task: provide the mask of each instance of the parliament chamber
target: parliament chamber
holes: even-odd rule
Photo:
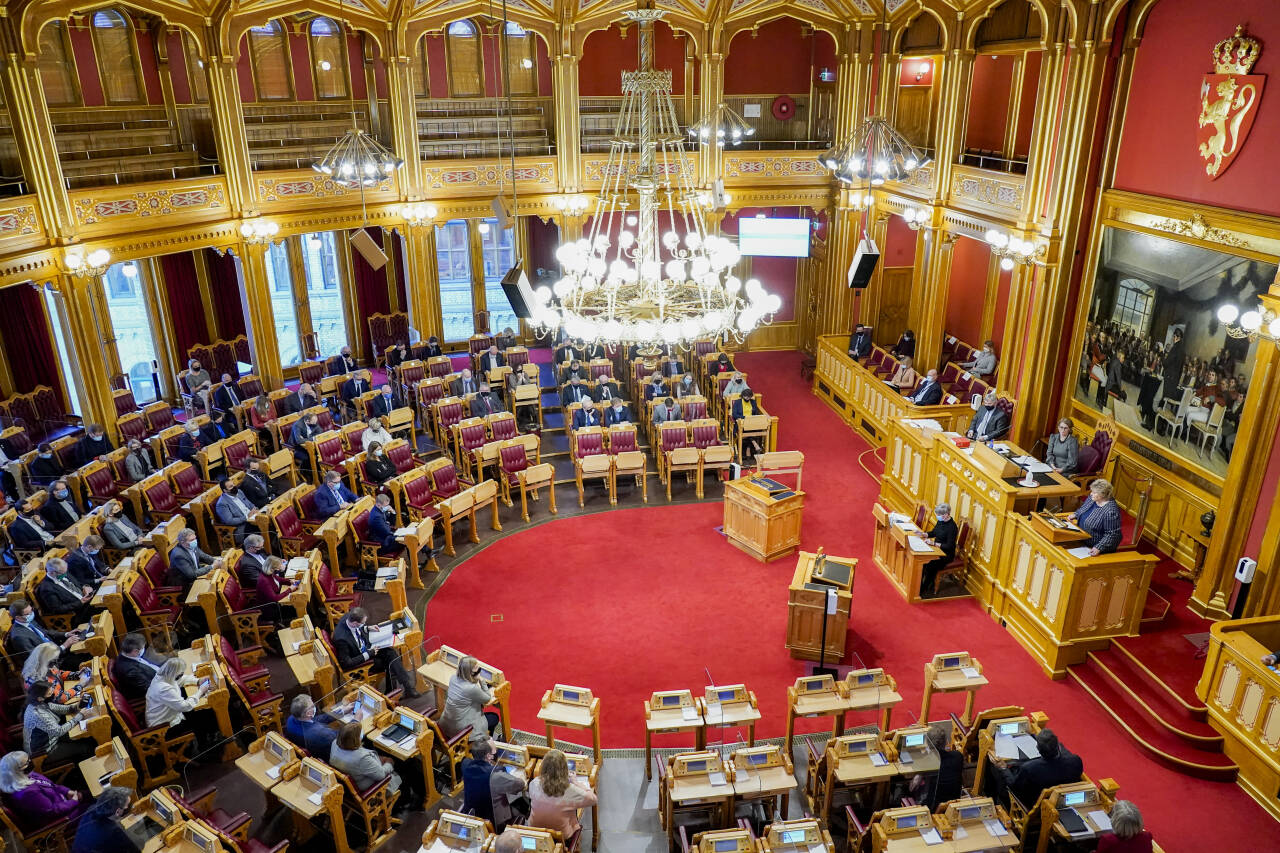
[[[1265,85],[1280,65],[1280,11],[1272,0],[458,0],[23,2],[0,13],[0,829],[4,850],[40,852],[387,853],[895,853],[899,851],[1202,851],[1271,849],[1280,815],[1280,188],[1269,154],[1280,148],[1280,96]]]

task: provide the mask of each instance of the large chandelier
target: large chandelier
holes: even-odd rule
[[[640,62],[638,71],[622,73],[623,102],[589,231],[582,239],[562,245],[556,252],[565,274],[552,288],[538,287],[531,319],[544,333],[561,328],[571,337],[591,340],[688,346],[693,340],[728,334],[740,339],[779,310],[781,299],[767,293],[755,278],[744,283],[732,273],[740,257],[736,244],[708,230],[709,195],[696,192],[692,183],[693,165],[685,147],[672,98],[671,71],[653,69],[653,24],[665,14],[662,10],[634,10],[623,14],[637,24]]]
[[[932,158],[915,147],[883,117],[872,116],[865,119],[846,140],[835,145],[820,155],[820,162],[840,181],[847,184],[869,183],[873,186],[880,186],[886,181],[904,181],[920,168],[930,162]]]
[[[688,129],[689,136],[702,144],[723,147],[727,144],[737,146],[746,138],[754,135],[756,129],[726,103],[722,103]]]
[[[312,165],[315,171],[330,177],[335,183],[350,189],[375,186],[388,178],[405,163],[374,137],[356,126],[352,127],[329,150],[322,159]]]

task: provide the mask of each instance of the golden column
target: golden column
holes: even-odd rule
[[[256,186],[253,177],[244,122],[234,50],[213,50],[204,58],[212,120],[212,127],[220,166],[227,180],[229,205],[233,215],[250,216],[257,212]]]
[[[847,325],[851,328],[853,323],[871,321],[876,328],[873,332],[873,339],[878,343],[890,345],[897,340],[885,341],[881,337],[888,331],[879,329],[879,319],[883,293],[884,263],[878,263],[868,286],[860,295],[853,297],[858,300],[856,316],[852,317]],[[885,209],[876,209],[870,221],[869,234],[883,253],[887,238],[887,224],[891,214]],[[855,248],[862,235],[860,229],[853,234],[853,247]],[[861,219],[854,226],[861,229]]]
[[[240,260],[241,288],[249,341],[252,349],[255,370],[260,377],[266,390],[283,388],[283,374],[272,306],[266,256],[271,243],[270,239],[246,238],[234,247],[233,251]]]
[[[422,166],[418,138],[416,103],[411,56],[395,55],[387,64],[387,78],[392,147],[396,155],[404,161],[404,167],[397,175],[401,201],[422,199]]]
[[[724,71],[725,57],[719,46],[721,28],[715,28],[707,33],[710,49],[700,57],[701,75],[698,100],[699,115],[686,117],[686,124],[691,124],[713,115],[724,99]],[[696,182],[698,186],[710,187],[714,176],[722,174],[723,146],[713,144],[701,144],[695,141],[698,150]]]
[[[405,245],[407,294],[410,325],[418,331],[424,341],[434,334],[443,340],[443,327],[434,222],[428,220],[414,223],[406,222],[400,229]]]
[[[854,204],[854,195],[862,194],[841,185],[835,189],[829,224],[825,279],[812,296],[813,328],[814,339],[805,342],[812,347],[816,342],[816,336],[831,334],[847,334],[852,328],[852,306],[854,295],[847,286],[846,273],[851,263],[861,234],[863,211],[862,203]]]
[[[946,230],[941,223],[941,209],[935,209],[935,221],[930,227],[920,229],[917,245],[916,259],[924,258],[924,264],[917,262],[912,284],[912,300],[911,321],[916,332],[916,361],[926,369],[937,364],[940,357],[953,252],[957,235]]]
[[[36,57],[22,54],[19,47],[18,20],[11,16],[0,18],[0,40],[5,46],[0,75],[0,89],[10,114],[14,137],[25,177],[31,192],[35,195],[47,233],[57,243],[67,243],[76,237],[77,228],[63,179],[52,123],[43,91]]]
[[[116,429],[116,412],[109,380],[109,366],[106,352],[115,350],[113,345],[105,340],[93,291],[101,288],[101,270],[83,269],[79,274],[70,272],[54,280],[53,284],[62,295],[68,335],[67,343],[72,360],[78,371],[84,406],[82,413],[85,423],[99,423],[115,441],[119,438]]]
[[[553,70],[554,122],[557,174],[560,191],[565,192],[578,192],[582,183],[580,114],[579,107],[579,57],[573,44],[574,32],[572,24],[563,21],[557,25],[554,35],[556,48],[551,59]]]
[[[943,57],[937,102],[939,107],[937,139],[933,171],[933,204],[942,204],[946,201],[953,165],[964,146],[964,137],[975,54],[972,50],[957,49]]]

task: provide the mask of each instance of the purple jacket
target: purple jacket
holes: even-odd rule
[[[7,796],[14,810],[26,824],[33,826],[45,821],[57,819],[70,814],[80,807],[81,803],[72,798],[72,790],[52,782],[39,773],[30,773],[31,784]]]

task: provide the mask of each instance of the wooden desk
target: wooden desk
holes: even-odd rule
[[[833,682],[831,690],[818,693],[801,693],[794,685],[787,688],[788,709],[785,742],[785,755],[791,755],[795,719],[799,717],[805,718],[832,717],[832,737],[840,735],[844,728],[844,717],[849,708],[848,700],[836,689]]]
[[[308,688],[315,684],[315,694],[321,697],[329,695],[336,687],[336,666],[319,640],[309,640],[301,643],[297,652],[286,654],[286,660],[299,685]]]
[[[92,657],[99,657],[106,655],[114,637],[114,618],[110,612],[103,612],[97,614],[90,619],[89,625],[93,632],[92,636],[87,636],[71,646],[70,651],[77,654],[83,654]]]
[[[404,559],[400,559],[388,566],[380,567],[378,571],[382,575],[376,578],[374,586],[375,591],[387,593],[390,600],[391,610],[404,610],[407,606],[407,599],[405,587],[406,571],[406,565]],[[390,569],[395,569],[395,575],[389,575]]]
[[[699,706],[707,728],[717,727],[725,729],[744,726],[748,728],[748,746],[755,746],[755,723],[763,716],[758,708],[758,701],[754,692],[743,690],[746,698],[727,701],[716,701],[715,697],[720,689],[714,686],[708,686],[704,697],[699,698]],[[733,688],[726,688],[729,693],[735,692]]]
[[[876,564],[908,603],[916,603],[922,600],[919,593],[924,566],[931,561],[945,555],[942,550],[925,542],[924,532],[909,520],[896,520],[889,517],[889,513],[879,502],[872,507],[875,526],[873,557]]]
[[[858,687],[851,688],[841,681],[841,688],[849,711],[860,711],[881,710],[879,724],[882,731],[891,731],[890,723],[892,710],[903,698],[895,689],[888,686]]]
[[[347,519],[349,511],[340,510],[332,516],[324,521],[315,531],[314,535],[324,542],[329,566],[337,574],[341,563],[339,553],[339,546],[348,535]],[[350,548],[347,553],[352,553]]]
[[[415,523],[404,527],[405,534],[395,537],[406,547],[406,556],[405,560],[408,572],[407,584],[409,588],[424,589],[419,568],[419,555],[424,548],[430,551],[434,535],[434,519],[425,517]],[[429,571],[438,572],[439,568],[433,553],[429,558],[426,564]]]
[[[700,811],[705,810],[711,817],[713,829],[727,820],[729,806],[735,793],[732,785],[726,777],[723,784],[713,785],[708,774],[685,776],[667,776],[666,812],[664,822],[668,836],[669,847],[674,847],[672,843],[675,837],[674,814],[677,810],[686,811],[692,809]]]
[[[758,769],[752,768],[749,763],[741,760],[744,751],[738,750],[732,763],[732,782],[735,799],[742,801],[762,800],[767,802],[768,817],[775,819],[788,815],[790,795],[798,783],[789,756],[784,757],[785,763]],[[760,748],[777,750],[777,746]],[[781,803],[775,809],[775,803],[779,799]]]
[[[450,681],[457,671],[458,661],[467,654],[446,645],[428,654],[426,662],[416,670],[434,688],[437,708],[443,708]],[[489,683],[494,697],[494,703],[499,709],[504,741],[511,742],[513,738],[511,723],[510,699],[512,686],[500,669],[477,659],[481,678]]]
[[[981,675],[981,664],[974,658],[971,662],[976,675],[966,675],[963,668],[939,668],[932,662],[925,664],[925,685],[920,716],[921,721],[928,721],[933,695],[944,694],[966,692],[966,701],[961,720],[967,725],[972,721],[977,691],[988,683],[988,679]]]
[[[791,553],[799,546],[805,493],[801,491],[790,492],[776,498],[770,497],[766,491],[748,479],[726,481],[725,488],[723,526],[729,542],[762,562],[768,562]]]
[[[95,797],[99,796],[107,785],[117,785],[137,790],[138,774],[125,747],[118,737],[112,737],[110,741],[99,746],[94,755],[79,762],[79,768],[90,793]]]
[[[226,682],[226,677],[211,647],[211,638],[207,636],[202,640],[197,641],[191,648],[178,650],[178,655],[194,672],[199,673],[206,669],[211,680],[211,689],[197,705],[196,709],[210,709],[214,711],[220,733],[225,740],[221,751],[222,761],[229,761],[241,754],[240,748],[233,739],[233,731],[229,713],[230,690]],[[187,691],[191,696],[195,695],[196,685],[188,684]],[[196,675],[196,683],[204,676]]]
[[[285,779],[274,786],[271,793],[297,816],[306,819],[301,827],[297,819],[293,822],[300,830],[313,824],[321,814],[327,815],[337,850],[348,850],[345,823],[342,814],[343,786],[337,779],[332,769],[313,758],[308,758],[284,772]],[[313,780],[318,776],[326,781],[318,785]]]
[[[813,581],[817,554],[801,551],[788,591],[788,621],[786,645],[794,659],[819,660],[822,655],[824,621],[826,625],[825,657],[829,663],[836,663],[844,658],[851,603],[851,590],[858,560],[854,558],[829,556],[828,561],[850,565],[848,589]],[[834,590],[837,600],[836,613],[828,615],[826,609],[828,590]]]
[[[558,691],[554,689],[545,691],[537,717],[545,723],[546,729],[547,746],[551,748],[555,746],[555,742],[553,729],[557,726],[576,730],[589,730],[592,736],[593,758],[598,765],[602,760],[602,752],[599,728],[599,718],[600,698],[590,697],[588,705],[576,704],[553,700]],[[589,694],[589,691],[583,690],[579,692]]]
[[[705,722],[699,707],[690,695],[688,705],[669,708],[654,707],[653,699],[643,702],[645,722],[645,780],[652,779],[652,737],[655,733],[664,734],[691,732],[695,733],[695,750],[702,750],[705,745]]]
[[[299,759],[293,745],[279,733],[272,732],[250,744],[249,751],[235,759],[235,765],[242,772],[258,787],[268,793],[283,780],[286,770],[295,769]],[[276,746],[285,756],[283,760],[279,760],[270,754],[267,745],[268,741],[274,741]],[[272,803],[273,796],[268,798],[269,810]]]

